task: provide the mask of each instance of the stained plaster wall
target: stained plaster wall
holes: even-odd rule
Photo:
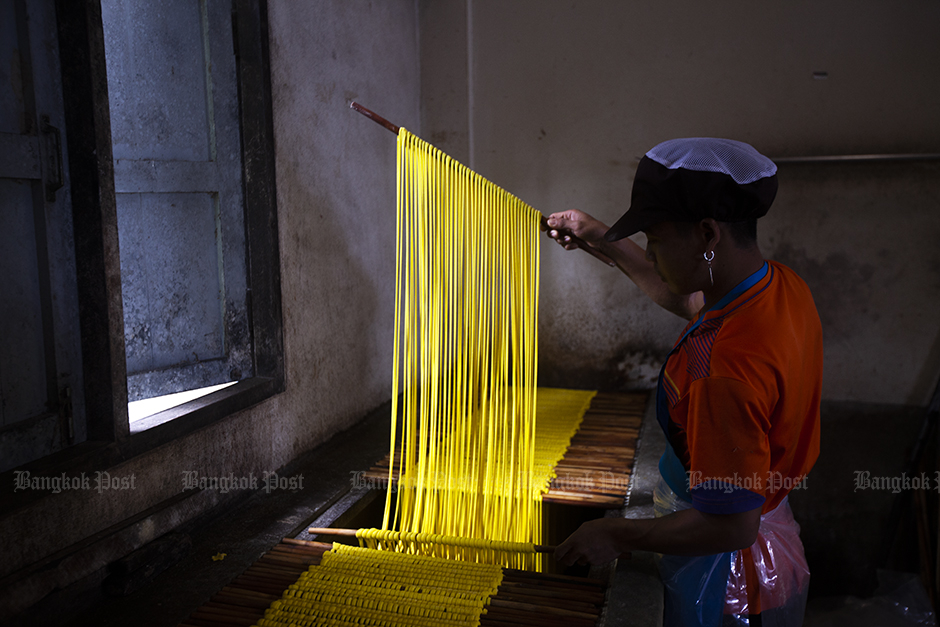
[[[29,605],[50,592],[97,571],[114,560],[233,496],[216,490],[190,491],[181,497],[184,470],[205,477],[257,478],[281,467],[389,400],[390,392],[394,241],[395,137],[347,107],[354,98],[417,130],[419,113],[418,39],[415,3],[411,0],[310,3],[270,1],[268,10],[277,178],[277,193],[286,378],[286,390],[256,406],[150,452],[108,468],[111,477],[134,479],[134,489],[96,491],[96,475],[89,473],[90,490],[68,490],[43,499],[0,520],[3,554],[0,578],[60,553],[48,568],[14,584],[0,593],[0,616]]]
[[[647,3],[465,0],[444,7],[422,2],[422,99],[425,133],[442,148],[545,213],[580,207],[610,224],[628,208],[634,168],[645,151],[662,140],[684,136],[718,136],[746,140],[771,157],[884,153],[940,152],[940,73],[940,45],[933,28],[940,18],[940,4],[924,2],[885,5],[879,2],[787,3],[755,7],[747,2],[651,4]],[[940,372],[940,328],[934,315],[940,305],[940,181],[936,162],[898,165],[781,165],[779,198],[759,229],[764,256],[791,264],[813,288],[824,325],[826,360],[824,397],[828,399],[925,405]],[[644,387],[653,384],[659,363],[684,323],[652,306],[624,276],[585,255],[543,247],[540,322],[540,375],[543,383],[607,387]]]
[[[417,22],[414,2],[401,0],[393,2],[272,3],[272,73],[278,177],[278,209],[287,373],[281,438],[303,438],[290,446],[296,455],[351,423],[390,397],[394,275],[395,211],[395,136],[349,108],[350,101],[358,101],[399,124],[419,131],[419,87]]]

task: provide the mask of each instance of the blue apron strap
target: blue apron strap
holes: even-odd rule
[[[672,446],[667,443],[666,449],[659,462],[659,470],[661,475],[671,490],[680,498],[688,503],[692,502],[689,486],[689,476],[681,462],[676,455]]]
[[[661,371],[657,387],[656,406],[657,420],[667,437],[665,450],[659,462],[659,470],[662,477],[673,492],[680,498],[691,503],[691,497],[689,487],[689,477],[684,467],[678,458],[668,438],[669,410],[667,397],[663,386],[664,372]]]
[[[721,625],[731,564],[732,552],[714,555],[698,556],[663,555],[659,563],[660,572],[665,590],[664,627],[711,627]],[[657,387],[656,405],[657,419],[666,436],[667,442],[665,451],[660,460],[659,469],[663,478],[677,496],[691,503],[688,474],[675,452],[669,439],[668,429],[670,418],[668,401],[664,386],[665,370],[669,357],[677,351],[684,341],[704,320],[706,311],[686,331],[667,356],[662,368]],[[744,280],[709,310],[723,308],[763,278],[769,272],[766,261],[762,268]]]
[[[760,281],[769,272],[769,264],[765,261],[761,268],[741,282],[713,306],[701,314],[696,322],[688,328],[669,353],[664,361],[658,380],[656,395],[656,409],[657,419],[667,439],[666,451],[660,461],[660,472],[672,490],[680,497],[691,502],[687,474],[669,442],[669,408],[664,386],[665,370],[669,359],[680,347],[686,338],[702,324],[708,311],[720,309],[726,306]]]

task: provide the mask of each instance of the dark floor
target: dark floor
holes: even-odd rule
[[[50,596],[15,623],[14,627],[113,627],[129,625],[136,627],[175,627],[284,537],[311,538],[304,531],[315,519],[318,525],[357,526],[358,521],[348,521],[358,508],[381,510],[381,498],[363,498],[369,487],[355,486],[356,472],[365,469],[387,452],[389,411],[387,406],[367,418],[353,429],[339,435],[278,474],[283,476],[304,475],[304,489],[295,491],[256,492],[213,518],[196,521],[180,531],[191,539],[192,545],[182,560],[155,577],[141,588],[125,596],[109,597],[102,592],[102,582],[109,573],[103,572]],[[625,566],[630,590],[624,598],[632,598],[642,590],[654,591],[645,596],[662,596],[658,578],[649,565],[639,559]],[[629,603],[633,610],[623,617],[609,617],[608,625],[659,625],[658,616],[637,616],[637,603]],[[224,559],[212,560],[223,553]],[[651,601],[654,608],[662,605]]]
[[[279,472],[280,476],[304,475],[303,490],[257,491],[210,519],[204,518],[179,530],[191,537],[192,545],[183,559],[154,578],[145,586],[124,597],[106,597],[100,585],[108,573],[104,572],[50,596],[13,624],[18,627],[83,627],[90,624],[99,627],[174,627],[283,538],[301,536],[311,521],[320,518],[352,491],[355,472],[366,468],[388,451],[388,406],[371,415],[353,429],[340,434]],[[220,554],[226,554],[223,560],[212,560]]]

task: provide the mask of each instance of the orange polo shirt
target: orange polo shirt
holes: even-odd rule
[[[792,270],[776,262],[768,262],[768,271],[759,281],[719,309],[705,312],[702,323],[681,341],[665,365],[663,384],[670,414],[666,433],[679,460],[688,473],[690,493],[694,508],[710,513],[735,513],[761,507],[763,514],[775,508],[811,469],[819,453],[821,395],[823,360],[821,324],[809,288]]]

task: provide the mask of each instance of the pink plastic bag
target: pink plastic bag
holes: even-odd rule
[[[748,614],[752,612],[759,613],[764,627],[799,627],[803,622],[810,575],[799,536],[799,527],[785,498],[778,507],[762,516],[757,539],[750,549],[729,553],[731,565],[727,579],[722,626],[749,626]],[[662,479],[654,492],[655,515],[660,516],[691,507],[690,503],[679,498]],[[752,590],[752,599],[759,599],[758,607],[751,607],[748,600],[746,580],[746,562],[748,558],[753,565],[758,587],[756,594]],[[671,603],[670,591],[673,587],[672,572],[663,572],[667,593],[666,604]],[[667,606],[667,616],[689,616],[687,608],[674,608],[672,612]],[[709,582],[704,580],[700,583],[703,597],[695,604],[704,606],[704,591],[709,588]],[[703,625],[713,623],[702,611],[695,612]],[[685,598],[681,602],[688,605],[691,599]],[[709,559],[705,556],[691,560]],[[716,568],[714,572],[724,572]]]
[[[775,509],[762,516],[757,539],[748,551],[735,551],[732,557],[725,607],[725,615],[744,616],[757,609],[762,617],[762,625],[787,627],[802,625],[808,591],[810,574],[799,535],[800,527],[794,519],[786,497]],[[750,556],[759,586],[759,608],[749,608],[747,594],[745,561]],[[748,624],[741,620],[740,625]]]

